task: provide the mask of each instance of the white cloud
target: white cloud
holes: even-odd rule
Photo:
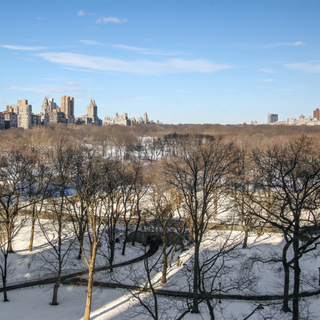
[[[5,104],[7,102],[5,101],[0,100],[0,104]]]
[[[259,71],[267,73],[278,73],[278,71],[271,69],[260,69]]]
[[[297,42],[284,42],[280,43],[268,44],[262,46],[266,48],[270,47],[287,46],[299,46],[304,45],[306,44],[300,41],[295,41]]]
[[[179,73],[188,73],[192,72],[199,73],[212,73],[221,70],[233,68],[233,66],[222,64],[216,64],[210,61],[203,59],[185,60],[187,59],[171,59],[160,62],[156,61],[147,60],[129,61],[105,57],[93,56],[64,52],[49,52],[45,53],[39,53],[34,55],[41,57],[47,61],[68,67],[113,72],[122,72],[140,74],[156,74]]]
[[[88,45],[101,45],[102,43],[96,41],[90,40],[79,40],[78,42]]]
[[[131,99],[135,98],[135,96],[129,95],[119,95],[121,96],[117,96],[116,99]]]
[[[33,47],[27,46],[11,45],[1,45],[1,47],[13,50],[18,50],[33,51],[42,50],[46,48],[44,47]]]
[[[85,12],[81,10],[80,9],[77,13],[78,16],[84,16],[85,14]]]
[[[126,18],[124,19],[120,19],[116,17],[111,17],[113,16],[108,17],[102,16],[104,17],[99,17],[96,21],[96,23],[105,23],[103,24],[111,23],[115,23],[117,24],[124,23],[128,20]]]
[[[319,61],[309,61],[311,62],[306,62],[289,64],[285,64],[286,67],[290,69],[304,71],[302,72],[309,73],[320,73],[320,65]]]
[[[50,92],[51,93],[65,93],[66,91],[64,89],[54,88],[55,89],[51,89]]]
[[[259,81],[270,82],[272,82],[276,80],[274,79],[259,79]]]
[[[123,45],[116,44],[112,45],[112,47],[131,51],[136,51],[141,52],[139,51],[144,51],[147,49],[132,46],[124,45]]]
[[[66,85],[69,86],[79,86],[78,82],[74,81],[67,81],[63,83]]]
[[[169,56],[180,55],[182,54],[177,52],[175,53],[169,53],[157,51],[154,51],[149,49],[137,47],[125,45],[115,44],[111,47],[132,51],[137,52],[141,54],[148,55],[156,55]]]
[[[47,94],[48,93],[64,93],[65,91],[64,89],[58,88],[54,88],[47,86],[42,85],[26,87],[22,87],[14,86],[6,84],[6,85],[2,86],[6,89],[22,91],[35,92]]]
[[[88,91],[84,88],[80,88],[76,89],[73,89],[72,92],[86,92]]]

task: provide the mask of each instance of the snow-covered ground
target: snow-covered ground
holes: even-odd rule
[[[23,289],[8,291],[9,302],[5,303],[0,302],[0,319],[60,319],[81,319],[84,315],[86,296],[86,288],[81,286],[61,285],[58,294],[58,306],[50,306],[53,290],[53,285],[42,285]],[[46,276],[51,276],[43,267],[43,260],[39,259],[39,252],[49,254],[49,248],[45,240],[37,229],[34,245],[34,252],[28,252],[30,225],[26,225],[20,232],[12,244],[16,254],[10,254],[10,260],[12,273],[8,276],[8,285],[24,282]],[[126,290],[118,289],[94,288],[91,319],[143,319],[148,317],[145,312]],[[281,234],[263,234],[259,238],[253,233],[248,237],[248,249],[236,248],[241,254],[236,261],[226,261],[233,270],[216,281],[222,283],[222,292],[228,285],[231,289],[228,293],[240,294],[240,292],[230,286],[230,280],[242,272],[241,266],[252,257],[259,256],[266,259],[271,256],[280,255],[284,243]],[[194,251],[192,247],[178,248],[173,257],[172,267],[168,271],[168,282],[165,286],[160,284],[161,272],[161,266],[152,273],[156,287],[171,290],[178,290],[187,291],[189,286],[186,276]],[[259,262],[254,265],[251,271],[255,278],[253,287],[242,291],[248,294],[282,294],[283,286],[283,273],[281,269],[281,264],[268,264]],[[222,302],[214,301],[216,319],[243,319],[256,309],[261,302],[249,302],[222,300]],[[144,261],[132,265],[116,269],[112,275],[105,271],[95,273],[95,281],[120,281],[127,284],[132,284],[144,278]],[[319,289],[318,268],[320,264],[319,251],[308,254],[301,259],[302,276],[301,291],[311,291]],[[290,314],[281,313],[281,300],[279,306],[268,302],[262,302],[263,308],[256,310],[250,319],[264,319],[262,315],[267,316],[271,319],[290,319]],[[203,243],[202,252],[212,253],[217,251],[228,231],[213,231],[207,232],[206,239]],[[169,319],[179,313],[180,299],[159,297],[161,312],[165,313],[162,319]],[[320,307],[318,296],[301,300],[301,309],[305,314],[309,314],[309,319],[320,319]],[[138,244],[134,247],[129,244],[125,256],[121,256],[121,244],[118,244],[115,263],[130,260],[141,255],[145,252],[145,248]],[[84,261],[75,260],[76,250],[68,265],[68,272],[86,269]],[[201,307],[201,315],[188,314],[184,319],[191,320],[210,319],[207,308],[204,303]],[[232,232],[231,238],[235,241],[242,237],[241,231]],[[101,266],[107,263],[103,256],[99,256],[97,265]],[[161,249],[150,260],[150,265],[160,257]]]

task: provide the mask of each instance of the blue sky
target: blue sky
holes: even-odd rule
[[[0,0],[0,110],[4,110],[6,104],[14,104],[19,99],[28,99],[35,113],[40,112],[42,102],[45,96],[52,98],[59,104],[62,95],[75,96],[75,115],[84,115],[91,98],[96,100],[99,118],[127,112],[131,116],[142,116],[146,111],[151,119],[166,123],[207,123],[236,124],[256,120],[260,123],[267,123],[267,113],[279,113],[279,120],[285,120],[289,117],[299,118],[300,114],[311,115],[313,110],[320,106],[320,1],[270,0],[261,1],[221,0],[202,1],[174,0],[83,1],[69,0]]]

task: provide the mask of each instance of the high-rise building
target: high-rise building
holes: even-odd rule
[[[67,119],[67,123],[72,124],[76,123],[75,122],[74,111],[74,98],[72,97],[66,96],[62,96],[61,98],[61,102],[60,109],[61,107],[61,112],[65,113],[66,119]]]
[[[274,123],[278,121],[278,114],[276,114],[268,113],[268,124],[270,124]]]
[[[143,116],[143,120],[145,124],[149,123],[149,121],[148,116],[146,111]]]
[[[88,106],[87,107],[87,117],[92,119],[91,122],[92,123],[96,125],[98,124],[97,107],[95,100],[91,100]]]
[[[32,118],[32,105],[28,105],[28,100],[23,99],[25,100],[19,100],[17,101],[17,105],[7,105],[6,107],[6,111],[8,112],[17,114],[17,126],[20,128],[29,129],[31,128]]]
[[[319,108],[317,108],[317,109],[313,111],[313,118],[317,118],[315,119],[319,120]]]

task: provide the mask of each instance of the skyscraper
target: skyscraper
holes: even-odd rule
[[[268,113],[268,124],[270,124],[274,123],[278,121],[278,114],[276,114]]]
[[[75,120],[74,115],[74,98],[72,97],[66,96],[62,96],[61,99],[61,103],[60,108],[61,106],[61,111],[65,113],[66,117],[67,120],[69,124],[74,124]]]
[[[317,108],[317,109],[313,111],[313,118],[317,118],[315,119],[319,120],[319,108]]]
[[[17,101],[17,105],[7,105],[6,107],[6,111],[8,112],[15,113],[17,116],[17,126],[20,128],[29,129],[31,128],[32,116],[32,106],[28,104],[28,100],[23,99],[25,100],[19,100]]]
[[[92,123],[96,125],[98,124],[97,107],[95,100],[91,100],[88,106],[87,107],[87,117],[92,119]]]

